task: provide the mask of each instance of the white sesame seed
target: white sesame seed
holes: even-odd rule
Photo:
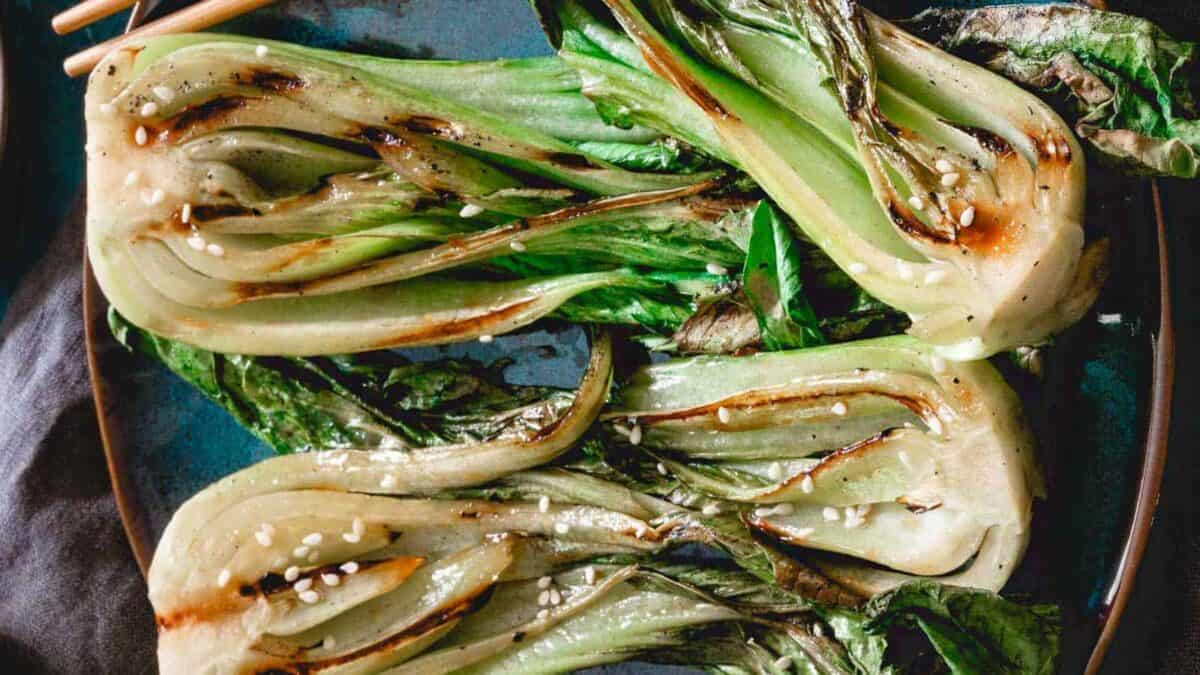
[[[723,266],[714,262],[708,262],[705,267],[706,271],[710,274],[717,275],[726,275],[729,271]]]
[[[566,523],[559,522],[554,525],[554,530],[556,534],[564,535],[568,533],[571,527]]]
[[[722,512],[720,506],[716,503],[711,502],[702,507],[702,513],[707,516],[713,516],[718,515]]]
[[[786,655],[782,656],[775,660],[773,665],[780,670],[787,670],[791,668],[793,664],[792,659]]]
[[[848,271],[852,274],[858,275],[866,273],[868,270],[868,266],[860,262],[856,262],[848,264]]]
[[[389,489],[395,486],[397,481],[394,475],[390,474],[385,474],[380,481],[380,487],[384,489]]]
[[[480,343],[491,343],[494,339],[493,335],[483,334],[485,335],[480,335],[478,339]]]
[[[297,558],[303,558],[307,556],[310,551],[310,547],[302,545],[293,549],[293,556]]]
[[[217,583],[218,587],[226,587],[231,579],[231,572],[227,569],[222,569],[219,574],[217,579]]]
[[[104,114],[109,115],[113,114],[116,110],[114,105],[110,103],[103,103],[98,106],[99,111]]]
[[[640,539],[644,537],[646,533],[646,529],[643,525],[639,524],[635,528],[635,537]]]
[[[313,579],[307,577],[298,581],[293,585],[293,589],[297,592],[302,592],[307,590],[311,588],[313,584]]]
[[[189,203],[184,203],[181,209],[180,217],[182,222],[186,224],[190,222],[192,213],[192,205]]]
[[[669,474],[668,470],[664,463],[660,462],[656,466],[657,471],[664,476],[670,475]]]
[[[938,172],[943,173],[948,173],[953,171],[954,167],[952,163],[945,159],[938,159],[935,163],[935,168]]]
[[[211,255],[215,257],[222,257],[225,252],[224,248],[220,245],[215,243],[209,243],[206,247],[206,252]]]
[[[927,285],[934,285],[939,283],[945,279],[947,275],[946,270],[936,269],[927,272],[924,278],[924,283]]]
[[[199,235],[188,236],[186,240],[188,246],[197,251],[203,251],[206,245],[205,240]]]
[[[755,509],[754,516],[758,518],[766,518],[774,515],[774,509],[771,507],[762,507]]]
[[[837,508],[828,506],[823,508],[822,512],[823,518],[826,522],[834,522],[840,520],[840,513]]]
[[[329,635],[324,638],[322,642],[322,646],[326,649],[331,650],[336,647],[336,640],[333,635]]]
[[[299,593],[299,599],[307,604],[315,604],[320,600],[320,596],[315,590],[308,590]]]
[[[161,85],[157,85],[152,88],[153,94],[165,103],[170,103],[174,98],[175,94],[173,90],[168,87]]]
[[[269,49],[266,45],[260,44],[255,47],[255,53],[258,58],[263,58],[267,56],[269,52]]]
[[[907,468],[911,468],[910,463],[909,457],[906,451],[901,450],[897,452],[897,457],[903,466]]]
[[[319,545],[323,540],[323,535],[318,532],[314,532],[307,535],[302,539],[302,543],[310,547]]]
[[[968,206],[960,215],[960,223],[962,227],[967,228],[971,227],[974,222],[976,214],[976,208],[973,206]]]
[[[824,629],[822,625],[818,623],[814,623],[812,627],[812,634],[817,638],[824,637]]]
[[[270,547],[273,543],[273,537],[267,532],[260,530],[254,533],[254,535],[259,544],[264,547]]]
[[[125,186],[131,186],[137,183],[140,179],[141,175],[140,171],[135,169],[129,172],[126,176],[124,182]]]
[[[632,445],[639,445],[642,439],[642,428],[635,425],[632,429],[630,433],[629,440]]]
[[[788,516],[794,514],[795,508],[791,503],[782,503],[777,505],[772,509],[773,515],[784,516]]]
[[[542,620],[546,619],[549,615],[549,610],[543,609],[538,611],[536,617],[538,620]]]
[[[594,585],[596,581],[596,571],[594,566],[587,566],[584,571],[585,582],[590,585]]]
[[[796,538],[801,539],[805,539],[812,535],[815,531],[815,528],[807,527],[809,528],[801,528],[791,531],[791,535]]]
[[[1097,315],[1097,322],[1104,325],[1112,325],[1122,323],[1122,314],[1118,313],[1101,313]]]
[[[345,542],[353,544],[358,544],[361,540],[361,535],[353,532],[348,532],[346,533],[342,533],[342,538]]]
[[[906,281],[911,280],[915,277],[911,266],[906,262],[902,260],[897,260],[896,265],[898,275],[901,279]]]
[[[474,204],[467,204],[461,208],[458,215],[463,218],[471,218],[479,215],[483,213],[486,209]]]
[[[148,141],[148,132],[144,126],[139,126],[136,130],[134,135],[135,143],[140,146],[144,146]]]
[[[537,582],[537,587],[540,589],[546,589],[550,586],[553,581],[552,577],[548,576],[544,576],[539,578]]]
[[[551,589],[549,592],[549,598],[550,604],[556,606],[562,604],[562,596],[559,590],[555,589]]]
[[[361,536],[361,535],[365,533],[365,524],[361,517],[356,517],[352,521],[352,532]]]
[[[1046,142],[1046,149],[1048,153],[1052,157],[1056,157],[1058,150],[1055,140],[1051,139]]]
[[[542,590],[539,594],[537,598],[537,602],[539,606],[545,606],[549,604],[550,600],[550,590]]]
[[[538,503],[538,508],[539,512],[544,513],[548,512],[550,504],[550,500],[548,496],[543,495],[539,498]]]
[[[723,406],[717,408],[717,416],[719,420],[722,424],[728,424],[731,419],[731,414],[729,410]]]
[[[960,174],[956,172],[949,173],[945,173],[941,178],[941,184],[946,187],[950,187],[957,184],[960,178]]]
[[[947,368],[947,364],[944,358],[937,355],[932,355],[930,361],[931,367],[934,372],[938,374],[941,374],[945,372]]]
[[[772,480],[777,481],[781,479],[783,475],[783,466],[778,462],[773,462],[768,468],[768,477]]]
[[[922,199],[915,195],[913,195],[908,198],[907,202],[911,208],[918,211],[923,210],[924,206],[924,203]]]
[[[806,474],[801,481],[800,484],[801,491],[806,494],[811,494],[814,489],[814,482],[812,477],[810,474]]]
[[[158,104],[153,101],[147,101],[140,109],[140,114],[144,117],[150,117],[154,115],[158,112]]]
[[[523,252],[527,250],[526,246],[522,241],[515,240],[510,243],[510,248],[514,251],[519,252]]]
[[[332,573],[322,573],[321,578],[323,583],[328,586],[338,586],[340,583],[340,579],[339,575]]]
[[[341,571],[348,575],[356,574],[359,570],[359,564],[354,561],[350,561],[341,565],[339,568]]]
[[[831,406],[831,411],[834,415],[843,416],[847,414],[848,408],[846,404],[842,401],[838,401]]]
[[[290,566],[285,570],[284,575],[284,579],[290,583],[296,581],[298,579],[300,571],[299,567],[295,566]]]
[[[305,559],[310,563],[315,563],[319,560],[320,556],[318,551],[314,551]]]
[[[938,435],[942,435],[943,431],[943,427],[940,418],[931,415],[925,422],[932,432]]]

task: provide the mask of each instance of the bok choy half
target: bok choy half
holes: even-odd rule
[[[1104,276],[1105,244],[1097,241],[1085,248],[1083,221],[1085,175],[1083,155],[1069,127],[1041,100],[1001,77],[936,49],[846,0],[605,0],[615,24],[571,0],[539,0],[534,3],[560,56],[581,73],[584,93],[615,121],[660,129],[746,171],[818,246],[873,296],[910,314],[912,334],[936,346],[943,356],[958,360],[975,359],[1040,340],[1076,321],[1093,302]]]

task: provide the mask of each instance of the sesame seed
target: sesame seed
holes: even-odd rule
[[[785,516],[793,515],[795,508],[791,503],[782,503],[776,505],[772,510],[774,515]]]
[[[722,424],[728,424],[731,419],[731,414],[729,410],[723,406],[717,408],[717,416],[719,420]]]
[[[322,582],[329,586],[338,586],[340,583],[340,578],[337,574],[331,573],[325,573],[321,575]]]
[[[305,578],[298,581],[293,585],[293,589],[297,592],[302,592],[307,590],[311,588],[313,584],[313,578]]]
[[[547,589],[551,584],[553,580],[551,576],[544,576],[539,578],[537,583],[537,587],[541,589]]]
[[[963,228],[970,228],[974,222],[976,213],[976,208],[973,206],[969,206],[960,214],[960,222]]]
[[[336,639],[331,635],[324,638],[322,644],[324,648],[330,650],[334,649],[336,645]]]
[[[554,525],[554,530],[556,534],[564,535],[568,533],[571,527],[566,523],[559,522]]]
[[[114,105],[110,103],[103,103],[98,106],[99,111],[104,114],[109,115],[114,114],[116,109]]]
[[[814,489],[814,482],[812,477],[810,474],[806,474],[801,481],[800,484],[801,491],[806,494],[811,494]]]
[[[940,374],[945,372],[947,368],[947,363],[944,358],[937,355],[932,355],[930,361],[931,367],[934,372]]]
[[[644,525],[638,524],[635,528],[635,537],[640,539],[643,538],[647,531]]]
[[[778,462],[773,462],[768,468],[768,477],[772,480],[777,481],[781,479],[783,474],[783,466]]]
[[[273,542],[272,536],[267,532],[260,530],[254,533],[254,535],[259,544],[264,547],[270,547]]]
[[[912,195],[907,200],[909,205],[912,209],[920,211],[924,209],[924,203],[922,199],[916,195]]]
[[[315,590],[308,590],[299,593],[299,599],[307,604],[315,604],[320,600],[320,596]]]
[[[812,627],[812,634],[817,638],[824,637],[824,629],[822,625],[818,623],[814,623]]]
[[[390,474],[385,474],[380,481],[380,487],[385,489],[389,489],[395,486],[397,481],[394,475]]]
[[[126,176],[124,182],[125,186],[132,186],[140,180],[141,175],[140,171],[135,169],[129,172]]]
[[[537,598],[537,602],[539,606],[545,606],[549,604],[550,600],[550,590],[544,590],[539,593]]]
[[[847,414],[848,410],[847,405],[841,401],[837,401],[831,408],[831,412],[836,415],[843,416]]]
[[[852,274],[865,274],[868,270],[868,266],[860,262],[855,262],[848,265],[848,271]]]
[[[946,278],[947,274],[946,270],[936,269],[927,272],[924,278],[924,283],[927,285],[934,285],[941,282]]]
[[[896,265],[898,275],[901,279],[906,281],[911,280],[915,277],[911,266],[903,260],[897,260]]]
[[[300,571],[299,567],[295,566],[290,566],[285,570],[284,575],[285,580],[290,583],[296,581],[298,579]]]
[[[158,112],[158,104],[153,101],[148,101],[141,107],[140,112],[141,116],[146,117],[150,117],[154,115]]]
[[[771,507],[762,507],[755,509],[754,516],[758,518],[765,518],[774,515],[774,509]]]
[[[231,579],[231,572],[227,569],[222,569],[219,574],[217,580],[217,585],[222,588],[228,585],[228,584]]]
[[[1103,325],[1110,325],[1122,323],[1122,314],[1118,313],[1101,313],[1097,315],[1097,322]]]
[[[823,508],[822,512],[823,518],[826,522],[834,522],[840,520],[840,513],[837,508],[828,506]]]
[[[938,172],[943,173],[948,173],[954,171],[954,166],[948,160],[944,159],[938,159],[935,163],[935,168]]]
[[[144,126],[139,126],[136,130],[134,135],[135,143],[140,146],[144,146],[148,141],[148,132]]]
[[[669,474],[668,470],[664,463],[658,461],[656,468],[659,473],[664,476],[670,475]]]
[[[526,246],[522,241],[515,240],[510,243],[510,248],[517,252],[523,252],[527,250]]]
[[[365,524],[361,517],[356,517],[352,521],[352,532],[361,536],[361,535],[365,533]]]
[[[805,539],[810,536],[815,532],[815,528],[807,527],[809,528],[801,528],[791,531],[791,535],[796,538]]]
[[[267,56],[269,52],[269,49],[266,45],[260,44],[255,47],[255,53],[258,58],[263,58]]]
[[[483,213],[486,209],[474,204],[467,204],[461,208],[458,215],[463,218],[471,218],[479,215]]]
[[[960,174],[956,172],[949,173],[945,173],[941,178],[941,184],[946,187],[950,187],[957,184],[960,178]]]
[[[184,203],[181,209],[180,217],[182,222],[186,224],[190,222],[192,213],[192,205],[189,203]]]
[[[361,535],[353,532],[348,532],[346,533],[342,533],[342,538],[345,542],[353,544],[358,544],[361,540]]]
[[[199,235],[188,236],[186,240],[188,246],[197,251],[203,251],[206,245],[205,240]]]
[[[1056,156],[1058,151],[1057,145],[1053,139],[1051,139],[1046,142],[1046,149],[1049,155],[1052,157]]]
[[[319,560],[320,556],[318,551],[314,551],[305,559],[310,563],[315,563]]]
[[[594,585],[596,581],[596,571],[594,566],[587,566],[584,571],[585,582],[590,585]]]
[[[713,516],[718,515],[722,512],[719,504],[710,502],[702,508],[702,513],[707,516]]]
[[[728,274],[728,270],[723,266],[714,262],[708,262],[705,267],[706,271],[710,274],[717,275],[724,275]]]
[[[220,245],[215,243],[209,243],[206,247],[207,253],[215,257],[222,257],[225,252],[224,248]]]
[[[548,496],[543,495],[539,498],[538,503],[538,508],[539,512],[544,513],[548,512],[550,504],[550,500]]]
[[[642,428],[639,426],[634,426],[630,433],[629,440],[632,445],[637,445],[641,443],[642,437]]]
[[[302,543],[308,546],[318,546],[323,540],[323,535],[318,532],[314,532],[307,535],[302,539]]]
[[[307,556],[310,551],[310,547],[302,545],[293,549],[293,556],[297,558],[303,558]]]
[[[780,670],[787,670],[791,668],[793,664],[793,662],[791,658],[785,655],[786,656],[782,656],[775,660],[773,665]]]
[[[494,339],[493,335],[483,334],[485,335],[480,335],[478,339],[480,343],[491,343]]]
[[[173,90],[168,87],[161,85],[156,85],[152,89],[153,94],[165,103],[168,103],[172,101],[175,95]]]
[[[556,589],[551,589],[549,592],[549,598],[550,604],[555,606],[560,605],[562,601],[562,597],[560,591]]]
[[[341,565],[339,568],[341,571],[348,575],[356,574],[359,570],[359,564],[354,561],[350,561]]]
[[[932,432],[938,435],[942,435],[943,431],[943,427],[940,418],[932,416],[926,420],[926,423]]]
[[[546,619],[549,615],[549,610],[543,609],[538,611],[536,617],[538,620],[542,620]]]
[[[901,450],[897,452],[897,457],[901,463],[903,465],[907,468],[911,468],[910,465],[910,461],[907,452]]]

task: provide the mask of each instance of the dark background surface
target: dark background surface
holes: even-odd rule
[[[0,184],[0,429],[0,565],[5,571],[0,589],[0,666],[15,666],[17,672],[134,673],[153,672],[153,620],[113,504],[91,402],[79,314],[81,230],[76,219],[67,218],[77,200],[83,175],[81,101],[83,80],[69,81],[60,74],[63,56],[119,31],[120,20],[110,20],[65,40],[52,35],[48,17],[70,3],[63,0],[4,0],[0,7],[8,81],[8,137]],[[1197,313],[1192,308],[1200,276],[1196,258],[1200,238],[1190,225],[1200,203],[1200,183],[1164,182],[1171,243],[1175,321],[1179,346],[1171,450],[1159,514],[1132,601],[1106,665],[1106,673],[1200,673],[1200,523],[1196,522],[1197,478],[1193,456],[1200,419],[1196,413]],[[1200,3],[1111,3],[1152,18],[1177,36],[1200,39]]]

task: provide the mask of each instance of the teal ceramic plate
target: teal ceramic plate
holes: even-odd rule
[[[1123,316],[1118,324],[1098,324],[1093,318],[1059,338],[1047,365],[1050,376],[1044,385],[1027,387],[1028,406],[1036,419],[1050,478],[1052,498],[1039,506],[1030,553],[1009,589],[1062,605],[1067,623],[1063,672],[1094,671],[1115,629],[1148,535],[1162,470],[1172,369],[1172,346],[1161,218],[1156,217],[1157,196],[1150,186],[1092,172],[1089,224],[1107,227],[1114,244],[1113,275],[1097,311]],[[135,556],[144,569],[165,523],[184,500],[211,482],[268,456],[270,451],[199,393],[164,369],[118,347],[106,331],[104,300],[89,273],[84,297],[89,353],[98,412],[116,497]],[[258,12],[219,29],[325,47],[389,55],[473,59],[542,55],[550,52],[525,0],[292,0]],[[501,338],[488,345],[472,344],[407,351],[414,359],[466,354],[488,362],[502,355],[516,359],[505,375],[516,381],[572,386],[582,369],[586,351],[578,329],[550,329]],[[606,672],[652,672],[649,667],[628,666]]]

